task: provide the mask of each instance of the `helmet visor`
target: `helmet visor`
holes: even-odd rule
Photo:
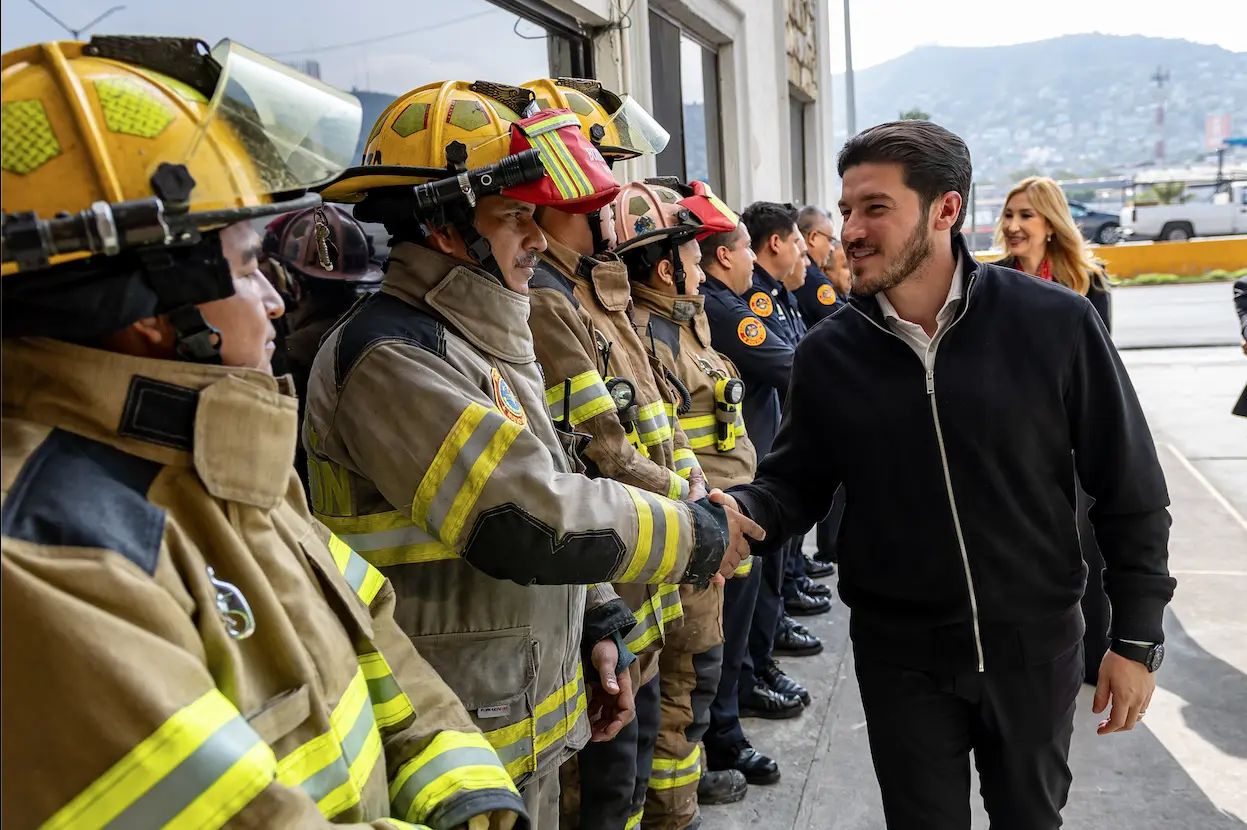
[[[253,169],[235,171],[234,177],[246,177],[248,187],[242,188],[227,176],[196,182],[194,202],[227,201],[248,189],[262,196],[307,189],[328,182],[352,162],[358,141],[363,112],[358,100],[233,41],[223,40],[212,49],[211,56],[221,67],[219,81],[195,136],[181,159],[160,159],[180,163],[195,171],[206,157],[223,157],[222,126]]]
[[[670,135],[646,110],[629,95],[622,95],[620,108],[612,115],[606,126],[606,133],[600,148],[604,155],[634,157],[638,155],[654,155],[663,151],[670,139]]]

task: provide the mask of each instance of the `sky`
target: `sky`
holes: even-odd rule
[[[310,56],[320,60],[323,79],[339,87],[400,92],[443,77],[486,78],[515,83],[546,74],[546,45],[541,29],[482,0],[215,0],[206,3],[177,0],[38,0],[70,26],[80,26],[116,4],[125,5],[93,30],[98,33],[196,34],[211,43],[227,36],[286,61]],[[855,68],[861,69],[887,61],[921,45],[988,46],[1039,40],[1066,34],[1092,32],[1178,37],[1247,52],[1247,0],[956,0],[955,4],[922,0],[851,0]],[[0,45],[5,50],[37,41],[67,37],[65,33],[27,0],[0,0]],[[830,0],[834,71],[844,67],[842,0]],[[742,5],[773,0],[734,0]]]
[[[958,0],[954,3],[940,3],[927,0],[844,0],[850,4],[854,69],[861,69],[882,63],[923,45],[960,46],[995,46],[1042,40],[1068,34],[1097,32],[1118,35],[1141,35],[1184,39],[1200,43],[1219,45],[1232,51],[1247,52],[1247,0],[1029,0]],[[842,0],[829,0],[835,73],[844,71]]]

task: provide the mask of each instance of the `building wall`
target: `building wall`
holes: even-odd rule
[[[789,201],[793,197],[790,142],[789,79],[810,99],[806,105],[806,187],[809,200],[828,207],[837,199],[831,131],[831,96],[829,0],[555,0],[552,5],[592,27],[607,27],[595,40],[594,64],[597,77],[609,88],[629,93],[647,108],[651,108],[649,12],[654,8],[679,23],[681,27],[719,48],[720,90],[724,160],[725,198],[739,208],[758,199]],[[632,180],[655,172],[652,157],[625,164],[619,174]],[[627,10],[629,23],[620,24],[622,9]]]

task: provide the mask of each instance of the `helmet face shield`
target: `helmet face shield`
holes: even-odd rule
[[[221,67],[220,79],[190,145],[182,150],[181,157],[163,157],[151,163],[151,173],[163,162],[185,165],[194,174],[200,167],[219,166],[222,151],[227,145],[238,158],[231,167],[231,176],[196,176],[195,202],[227,202],[239,189],[240,180],[246,180],[249,189],[268,196],[314,187],[328,181],[352,162],[362,119],[362,108],[356,99],[304,75],[240,44],[225,39],[212,49],[212,57]],[[236,169],[249,160],[251,170]]]
[[[670,139],[669,133],[639,104],[630,95],[621,95],[621,104],[605,126],[605,134],[598,147],[604,155],[618,160],[644,155],[657,155],[666,147]]]

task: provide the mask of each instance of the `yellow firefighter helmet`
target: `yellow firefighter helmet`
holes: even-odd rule
[[[626,94],[618,95],[606,89],[597,80],[569,78],[531,80],[521,86],[534,92],[538,109],[569,109],[579,118],[584,134],[610,163],[662,152],[671,137],[636,101]]]

